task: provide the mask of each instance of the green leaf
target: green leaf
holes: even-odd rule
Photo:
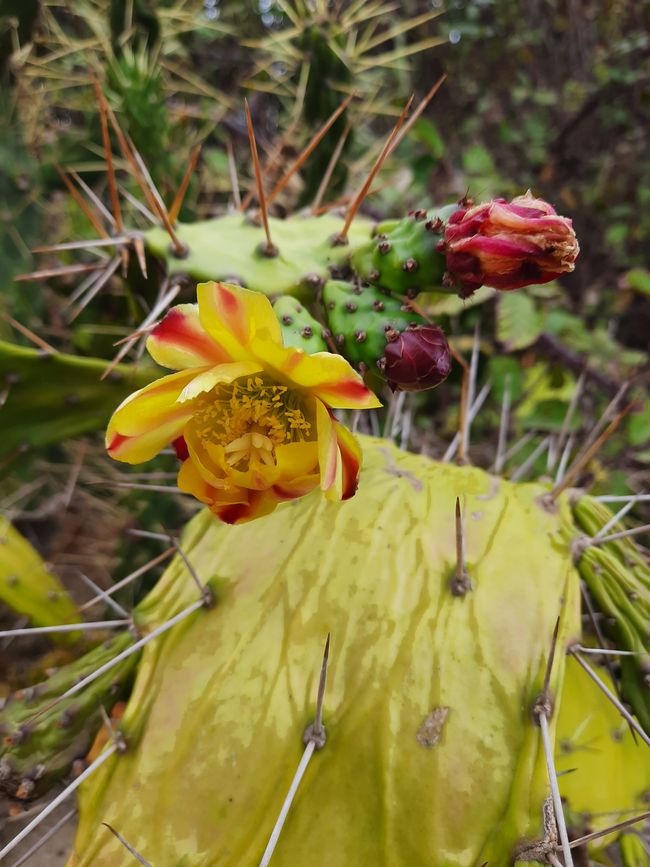
[[[642,294],[650,296],[650,271],[640,267],[632,269],[625,275],[628,286],[632,289]]]
[[[535,306],[534,301],[527,295],[510,293],[500,296],[497,308],[496,333],[497,339],[509,350],[523,349],[531,345],[538,338],[542,331],[542,316]]]
[[[427,118],[419,118],[415,124],[412,135],[427,146],[432,156],[438,160],[445,154],[445,147],[444,142],[435,124]]]
[[[628,424],[628,436],[630,444],[634,446],[639,446],[647,444],[650,440],[650,401],[647,401],[643,410],[639,413],[632,415]]]
[[[473,146],[466,149],[463,155],[463,167],[466,173],[473,175],[490,175],[495,172],[495,168],[493,160],[488,150],[480,146]]]

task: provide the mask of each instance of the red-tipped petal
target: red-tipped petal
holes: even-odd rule
[[[182,304],[172,308],[150,334],[146,344],[150,354],[159,365],[178,370],[217,365],[231,360],[227,353],[215,342],[201,325],[196,304]]]
[[[322,490],[326,492],[332,488],[336,483],[339,455],[335,426],[335,421],[331,416],[327,407],[318,400],[316,409],[317,417],[317,428],[320,475],[320,485]]]
[[[159,379],[131,395],[117,408],[109,422],[106,434],[106,447],[111,457],[129,463],[137,463],[148,460],[157,454],[172,441],[182,434],[184,426],[191,414],[190,404],[180,404],[176,402],[181,391],[195,375],[196,371],[183,371]]]
[[[238,361],[250,361],[250,342],[256,333],[265,331],[271,340],[281,345],[281,330],[270,302],[262,293],[223,283],[210,282],[197,285],[197,293],[200,321],[202,326],[212,339],[229,358]]]
[[[347,500],[354,495],[358,486],[362,460],[362,453],[358,439],[344,426],[336,421],[336,435],[342,471],[342,481],[341,500]]]

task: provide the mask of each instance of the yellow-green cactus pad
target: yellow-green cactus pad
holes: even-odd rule
[[[107,822],[156,867],[257,867],[303,752],[303,733],[312,721],[325,636],[331,634],[330,664],[323,708],[328,742],[311,759],[273,856],[273,867],[388,865],[392,867],[468,867],[510,864],[512,851],[524,840],[540,840],[548,780],[539,730],[530,709],[541,689],[556,619],[563,612],[550,690],[557,696],[563,681],[566,645],[579,635],[579,586],[569,547],[570,508],[566,501],[550,512],[541,505],[542,485],[503,482],[476,468],[444,465],[400,451],[387,442],[363,438],[365,466],[358,495],[344,504],[332,504],[316,493],[287,505],[260,521],[231,528],[220,524],[206,511],[193,518],[182,540],[183,549],[201,578],[210,582],[216,598],[214,608],[198,611],[144,649],[134,690],[122,720],[129,751],[109,759],[81,791],[80,824],[70,866],[131,867],[132,857],[101,823]],[[195,600],[198,593],[182,562],[175,561],[140,608],[140,620],[152,624]],[[473,588],[463,597],[450,593],[456,566],[454,507],[458,495],[463,505],[467,567]]]
[[[6,518],[0,516],[0,601],[18,613],[28,617],[32,626],[47,626],[78,622],[80,616],[74,603],[56,576],[51,572],[35,549],[12,525]]]

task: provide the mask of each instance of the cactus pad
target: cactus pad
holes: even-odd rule
[[[104,381],[99,380],[108,365],[103,360],[35,350],[0,341],[0,382],[9,387],[3,414],[0,457],[43,446],[82,434],[103,427],[116,405],[135,389],[143,386],[157,376],[154,368],[145,366],[133,368],[128,365],[118,365]]]
[[[122,720],[128,753],[110,759],[82,791],[80,828],[71,865],[131,865],[131,856],[99,822],[108,821],[155,867],[257,864],[301,756],[303,732],[312,721],[324,637],[331,631],[332,647],[324,707],[327,742],[308,767],[272,861],[277,865],[374,864],[475,867],[479,863],[503,864],[520,841],[540,838],[547,779],[539,732],[529,712],[541,689],[556,617],[563,611],[558,650],[579,632],[578,580],[569,547],[570,508],[565,501],[555,513],[540,505],[541,485],[498,483],[481,470],[437,464],[424,457],[399,452],[391,443],[364,438],[366,468],[358,495],[345,505],[333,504],[316,495],[297,500],[258,523],[228,529],[203,511],[188,525],[183,548],[202,579],[210,581],[217,602],[144,649],[135,689]],[[473,588],[462,598],[449,588],[456,569],[454,503],[459,491],[465,494],[466,562]],[[147,600],[150,611],[172,596],[178,608],[196,599],[196,589],[175,562]],[[564,654],[558,651],[550,685],[557,695],[563,679]],[[525,556],[512,557],[525,537]]]
[[[169,274],[189,274],[195,281],[220,280],[237,283],[267,295],[288,294],[304,299],[311,297],[314,289],[328,278],[330,267],[341,265],[350,256],[350,251],[368,242],[371,233],[372,223],[359,217],[351,227],[348,246],[334,246],[331,239],[341,230],[342,218],[329,215],[318,217],[295,216],[285,220],[269,218],[271,235],[278,250],[277,256],[269,257],[260,251],[264,236],[261,228],[238,213],[191,224],[179,224],[177,235],[187,249],[187,257],[178,259],[169,251],[169,236],[161,229],[152,229],[144,235],[149,252],[165,261]]]

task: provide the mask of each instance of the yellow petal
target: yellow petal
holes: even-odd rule
[[[381,403],[373,392],[364,384],[362,378],[342,356],[326,352],[310,354],[293,347],[284,347],[269,339],[267,335],[261,334],[251,340],[251,352],[271,375],[292,386],[308,391],[325,403],[334,408],[362,409],[380,407]]]
[[[210,506],[216,503],[234,505],[248,502],[248,492],[240,489],[232,488],[226,491],[221,488],[215,488],[206,481],[193,459],[189,457],[181,466],[178,476],[178,487],[183,491],[190,494],[200,501]]]
[[[137,463],[148,460],[154,456],[171,441],[180,435],[191,414],[190,404],[183,405],[176,402],[181,391],[197,373],[191,370],[172,374],[155,381],[126,398],[114,413],[108,425],[106,436],[106,447],[111,457],[129,463]]]
[[[197,293],[200,321],[202,326],[216,343],[231,359],[239,361],[251,359],[249,347],[250,341],[257,331],[266,331],[269,339],[281,345],[282,340],[280,327],[270,302],[262,293],[223,283],[210,282],[197,285]]]
[[[215,446],[210,450],[205,447],[196,433],[191,419],[184,429],[184,435],[189,455],[196,470],[205,482],[212,487],[223,488],[226,475],[223,454],[223,447]]]
[[[223,383],[230,383],[240,377],[262,372],[262,367],[257,361],[242,361],[238,362],[231,362],[218,365],[195,376],[192,380],[183,390],[179,397],[180,403],[190,400],[202,393],[209,391],[217,385]]]
[[[281,483],[318,472],[319,465],[318,442],[296,442],[276,447],[275,452],[279,479]]]
[[[177,370],[217,365],[231,360],[230,356],[212,339],[200,323],[197,304],[183,304],[173,307],[151,333],[146,342],[147,349],[155,361],[162,366]]]

